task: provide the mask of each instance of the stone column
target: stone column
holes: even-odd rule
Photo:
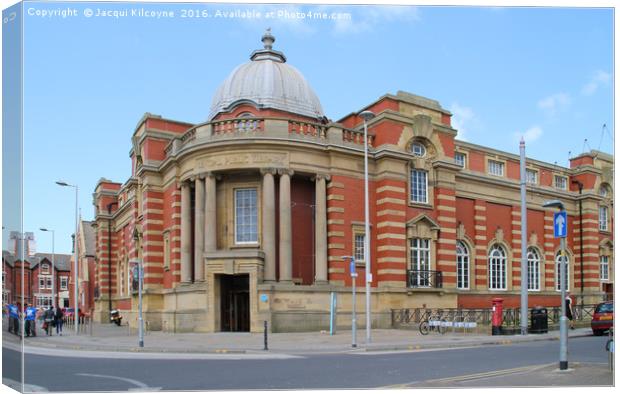
[[[276,250],[275,227],[275,198],[274,175],[276,171],[270,168],[260,169],[263,176],[262,191],[262,244],[265,255],[264,277],[264,281],[275,281],[276,277]]]
[[[205,181],[198,176],[195,181],[195,211],[194,232],[195,236],[194,249],[194,281],[204,281],[204,244],[205,238],[204,234],[205,226]]]
[[[326,175],[319,174],[315,178],[315,264],[315,283],[323,284],[327,282],[327,223],[326,190]]]
[[[204,223],[205,229],[204,233],[205,239],[205,252],[214,252],[217,248],[217,229],[216,225],[217,221],[216,204],[216,176],[213,172],[206,173],[205,186],[205,210],[206,214]]]
[[[280,263],[279,282],[292,282],[292,247],[291,224],[291,193],[290,178],[293,174],[293,170],[279,170],[280,176],[280,180],[279,195],[280,199],[279,204],[280,222],[279,231],[280,229],[279,255]]]
[[[191,199],[190,194],[191,192],[189,183],[183,182],[181,186],[181,282],[188,283],[191,281],[191,205]]]

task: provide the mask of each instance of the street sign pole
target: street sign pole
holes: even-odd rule
[[[560,238],[560,254],[558,275],[560,275],[561,306],[560,329],[560,353],[559,370],[568,370],[568,361],[567,357],[568,351],[568,336],[566,310],[566,295],[567,281],[566,272],[568,260],[566,254],[566,237],[568,233],[568,225],[566,212],[563,203],[558,200],[555,200],[544,203],[542,207],[558,207],[560,211],[555,213],[553,218],[554,234],[554,238]]]
[[[355,348],[357,347],[357,333],[356,304],[356,279],[358,275],[356,271],[355,262],[354,256],[350,258],[350,273],[352,281],[352,347]]]
[[[139,347],[144,347],[144,338],[143,325],[142,302],[143,276],[143,268],[142,259],[139,259],[137,267],[138,271],[138,277],[139,287],[138,291],[139,295]]]
[[[521,183],[520,187],[521,195],[521,315],[520,319],[521,335],[527,335],[528,327],[527,317],[528,315],[528,297],[529,269],[527,253],[527,216],[526,193],[526,170],[525,147],[524,139],[522,137],[520,144],[520,178]]]
[[[566,271],[567,260],[565,251],[566,246],[565,236],[560,239],[560,251],[561,255],[560,260],[560,270],[561,302],[560,332],[560,370],[564,370],[568,369],[567,351],[568,345],[568,332],[567,328],[566,305]]]

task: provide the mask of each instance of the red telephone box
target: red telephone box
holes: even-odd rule
[[[492,298],[492,335],[501,335],[501,327],[503,320],[503,298]]]

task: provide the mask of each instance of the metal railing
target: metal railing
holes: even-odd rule
[[[442,288],[443,283],[442,278],[442,271],[418,270],[407,270],[407,287],[412,288]]]
[[[392,328],[405,328],[409,325],[416,325],[433,315],[446,319],[448,321],[461,321],[474,322],[480,325],[490,325],[492,316],[492,308],[476,309],[450,308],[405,308],[403,309],[391,309],[391,316]],[[520,308],[508,308],[503,310],[503,321],[502,326],[511,329],[518,329],[520,326]],[[590,305],[578,305],[574,306],[574,317],[577,322],[588,322],[592,317],[597,304]],[[561,314],[561,307],[547,307],[547,314],[548,326],[554,326],[559,325]]]

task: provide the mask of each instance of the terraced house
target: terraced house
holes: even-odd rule
[[[352,280],[344,256],[355,255],[359,287],[364,286],[364,237],[369,236],[372,277],[372,326],[390,327],[390,309],[424,307],[464,308],[491,307],[491,299],[500,295],[508,306],[518,306],[521,281],[521,226],[519,156],[458,140],[458,131],[451,126],[451,114],[436,101],[404,92],[386,95],[335,122],[326,118],[319,99],[301,73],[287,62],[286,56],[273,48],[274,38],[268,30],[262,38],[264,47],[251,53],[250,61],[237,67],[214,93],[207,121],[196,125],[146,113],[131,137],[132,176],[122,184],[101,178],[95,190],[95,318],[106,321],[110,308],[119,308],[131,324],[136,324],[137,298],[132,282],[133,264],[140,259],[145,264],[144,313],[150,329],[172,331],[261,331],[265,320],[273,331],[313,330],[329,328],[330,292],[338,293],[338,324],[350,326]],[[568,276],[570,293],[590,304],[613,293],[613,157],[593,150],[573,158],[568,168],[528,158],[527,163],[529,305],[559,306],[559,241],[553,238],[553,211],[542,206],[547,200],[560,199],[568,210]],[[364,232],[364,131],[360,111],[372,111],[376,116],[368,122],[369,164],[370,235]],[[358,322],[364,322],[364,297],[358,297]]]

